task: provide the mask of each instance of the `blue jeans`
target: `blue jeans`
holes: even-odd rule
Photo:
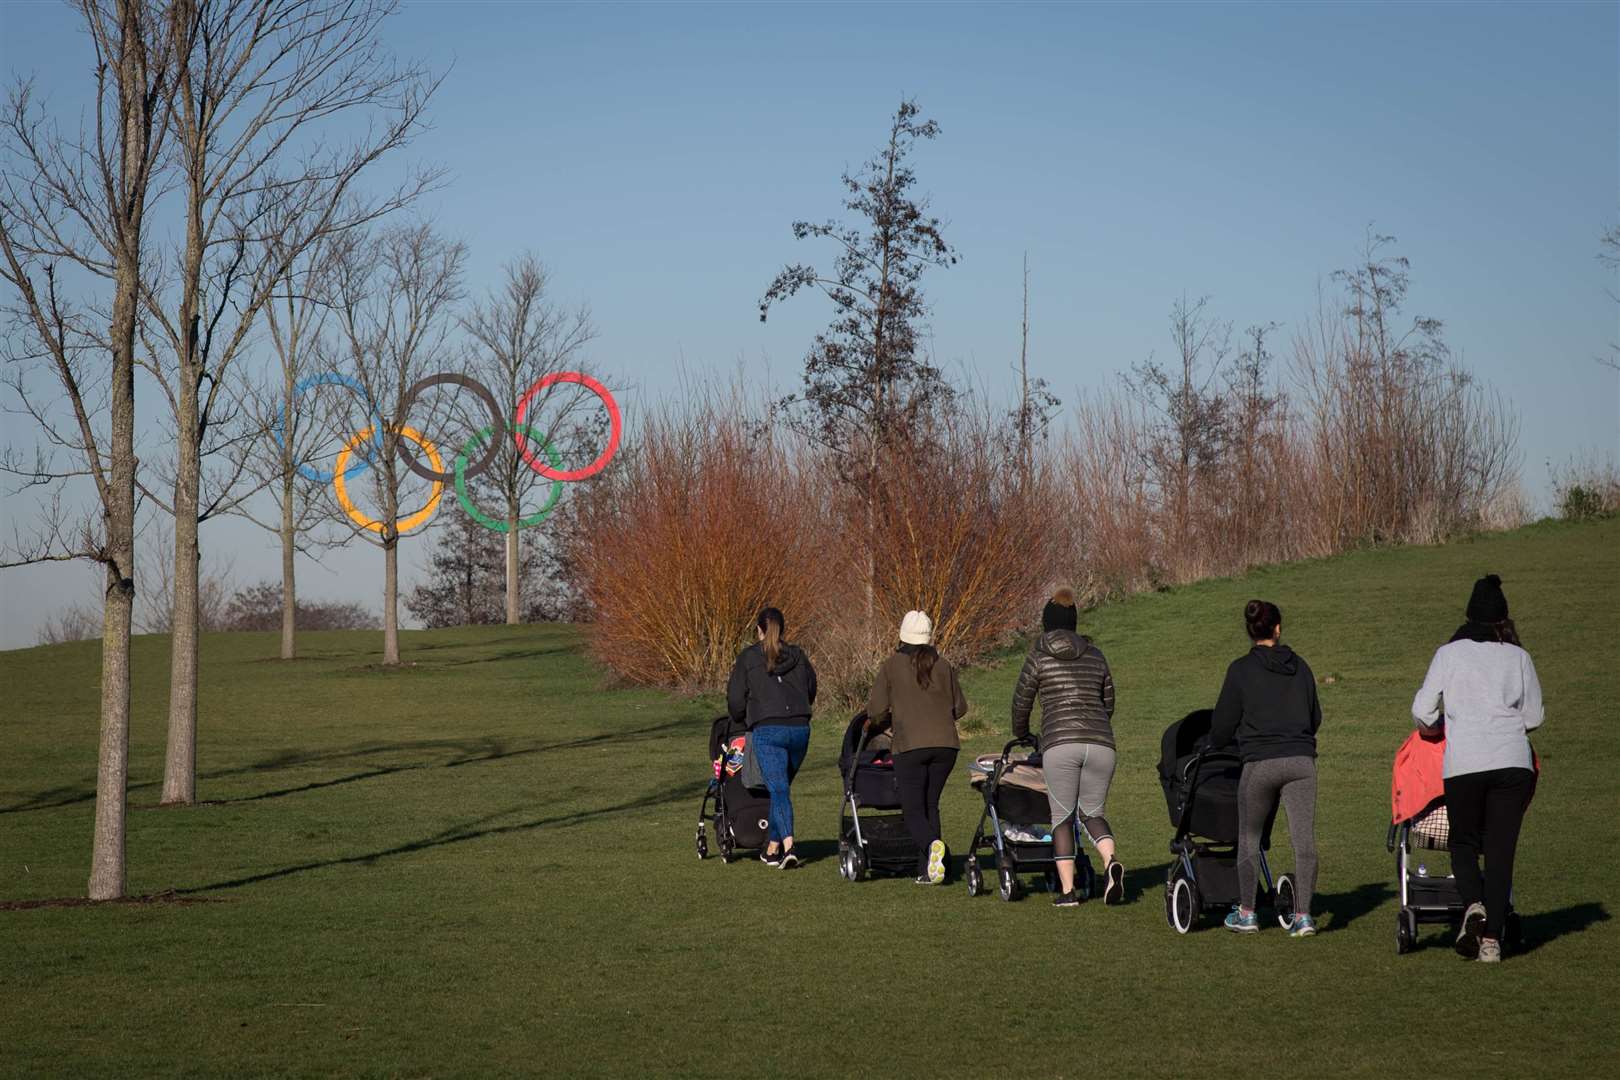
[[[791,780],[802,764],[807,752],[810,734],[808,725],[760,725],[753,730],[754,750],[770,796],[769,821],[769,842],[779,843],[787,836],[793,835],[793,810],[790,794]]]

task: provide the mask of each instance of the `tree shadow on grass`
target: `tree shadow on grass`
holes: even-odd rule
[[[1566,934],[1579,933],[1598,923],[1609,921],[1611,916],[1602,902],[1583,902],[1554,910],[1520,915],[1523,943],[1518,952],[1522,954],[1532,952],[1541,946]]]
[[[1336,932],[1345,929],[1355,920],[1376,910],[1397,895],[1392,885],[1385,881],[1362,883],[1347,891],[1335,893],[1316,893],[1313,898],[1313,913],[1320,923],[1324,915],[1332,917],[1319,927],[1319,933]]]
[[[427,740],[363,743],[331,751],[282,750],[255,763],[198,774],[201,781],[340,762],[386,754],[449,753],[449,760],[377,767],[338,778],[221,800],[205,800],[201,805],[221,805],[280,797],[403,772],[429,768],[451,768],[573,749],[602,747],[661,738],[679,732],[700,730],[707,720],[686,716],[646,726],[528,744],[513,744],[495,737],[453,740]],[[88,802],[95,798],[94,777],[89,777],[80,785],[65,785],[41,791],[18,803],[0,808],[0,815],[57,808]],[[128,784],[130,793],[160,786],[161,782],[155,780]]]
[[[684,783],[609,806],[546,817],[512,824],[479,828],[473,827],[500,815],[492,815],[446,829],[425,838],[368,853],[307,862],[230,880],[174,891],[183,896],[241,887],[284,878],[315,870],[352,865],[372,865],[384,859],[485,838],[578,825],[611,815],[651,808],[687,799],[692,793],[692,785]]]

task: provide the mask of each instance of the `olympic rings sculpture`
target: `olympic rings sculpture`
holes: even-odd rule
[[[564,483],[586,479],[602,471],[617,452],[622,437],[622,416],[616,400],[601,382],[581,372],[567,371],[548,374],[531,385],[516,403],[514,422],[508,424],[493,394],[483,384],[464,374],[440,373],[424,377],[409,387],[401,400],[400,415],[405,416],[419,395],[436,385],[455,385],[469,390],[484,404],[494,421],[469,437],[447,472],[440,449],[416,429],[402,425],[385,428],[401,436],[395,448],[408,469],[432,484],[428,499],[420,509],[395,522],[401,535],[429,521],[438,507],[446,484],[452,485],[460,506],[479,524],[492,531],[507,532],[512,525],[483,513],[472,501],[466,482],[482,474],[495,462],[503,438],[510,432],[524,462],[538,474],[552,482],[547,500],[539,510],[515,522],[517,530],[541,524],[560,500]],[[537,394],[558,383],[575,383],[598,396],[607,410],[611,427],[607,445],[594,461],[581,468],[564,471],[560,454],[546,435],[524,421]],[[342,386],[360,396],[373,423],[347,438],[329,473],[305,462],[297,465],[298,474],[320,484],[331,484],[338,505],[358,527],[382,534],[385,522],[367,517],[354,503],[347,490],[346,474],[364,471],[381,450],[385,424],[360,381],[337,373],[322,373],[300,380],[294,387],[294,400],[317,386]],[[280,419],[272,430],[278,443],[285,441]],[[426,466],[406,447],[413,443],[427,460]],[[541,461],[530,442],[536,442],[547,460]],[[482,446],[482,452],[475,462],[469,459]]]

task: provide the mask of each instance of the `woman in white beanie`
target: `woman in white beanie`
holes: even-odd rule
[[[947,852],[940,833],[939,799],[957,758],[960,745],[955,722],[968,711],[955,670],[932,646],[933,628],[927,613],[909,611],[901,622],[899,648],[880,665],[867,705],[868,724],[877,725],[887,718],[892,719],[895,772],[901,798],[903,820],[918,849],[918,884],[939,884],[944,881]]]

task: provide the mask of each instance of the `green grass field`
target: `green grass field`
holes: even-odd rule
[[[199,808],[157,809],[166,709],[167,640],[137,638],[128,853],[131,891],[201,902],[0,909],[0,1075],[332,1076],[631,1075],[1366,1075],[1602,1075],[1612,1070],[1614,979],[1620,967],[1616,706],[1620,693],[1620,520],[1582,526],[1545,524],[1449,546],[1360,553],[1137,598],[1084,617],[1115,668],[1121,764],[1108,810],[1130,869],[1128,905],[1055,911],[1040,891],[1014,905],[894,879],[845,884],[835,869],[838,713],[821,715],[794,795],[809,866],[793,872],[695,858],[692,840],[714,702],[609,687],[571,627],[486,628],[405,635],[405,670],[378,670],[379,634],[307,634],[302,661],[278,662],[273,635],[221,635],[204,640]],[[1414,955],[1395,955],[1392,859],[1385,853],[1390,757],[1410,726],[1407,709],[1433,649],[1454,629],[1474,577],[1499,571],[1547,692],[1548,720],[1537,742],[1545,773],[1521,843],[1517,890],[1528,949],[1494,968],[1460,962],[1435,926]],[[1294,941],[1275,928],[1241,940],[1214,927],[1180,938],[1165,925],[1162,890],[1170,829],[1154,768],[1162,728],[1185,711],[1211,704],[1226,662],[1244,649],[1240,605],[1253,594],[1282,605],[1287,639],[1310,660],[1322,685],[1319,937]],[[0,653],[0,902],[80,896],[89,870],[99,650],[83,644]],[[1003,732],[1017,658],[966,676],[968,700]],[[964,775],[946,793],[947,838],[965,847],[980,806]],[[998,734],[972,740],[969,752],[999,750]]]

